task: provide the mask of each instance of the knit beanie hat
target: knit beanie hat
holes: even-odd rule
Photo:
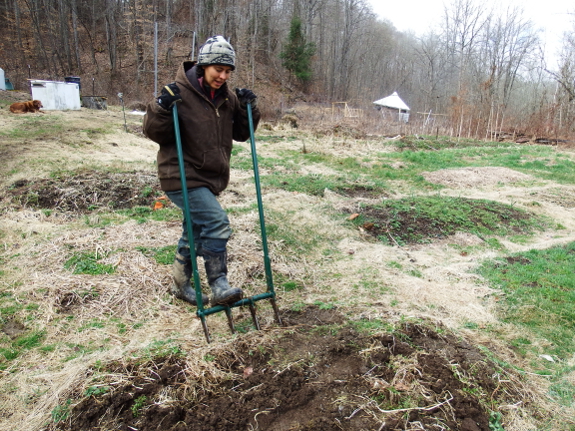
[[[233,71],[235,68],[235,52],[232,46],[225,40],[223,36],[212,36],[200,47],[197,64],[201,66],[214,65],[220,65],[231,66]]]

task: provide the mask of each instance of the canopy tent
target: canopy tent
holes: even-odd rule
[[[409,118],[409,113],[410,109],[405,103],[399,96],[397,92],[393,92],[393,94],[384,98],[378,100],[373,103],[380,109],[383,107],[393,110],[397,110],[399,115],[399,120],[402,121],[407,122]]]

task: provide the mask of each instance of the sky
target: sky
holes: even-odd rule
[[[571,18],[575,19],[575,15],[571,15],[567,13],[575,11],[575,3],[568,0],[527,0],[519,1],[499,0],[498,4],[504,7],[516,5],[524,8],[524,16],[534,22],[537,28],[542,28],[541,37],[547,46],[546,53],[549,61],[556,61],[555,52],[560,49],[563,32],[571,29]],[[400,31],[412,31],[419,35],[429,29],[432,25],[439,23],[444,12],[444,6],[452,4],[450,0],[368,0],[374,12],[381,18],[389,20]],[[484,6],[490,1],[483,1]]]

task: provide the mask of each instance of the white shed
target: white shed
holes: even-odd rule
[[[4,71],[1,67],[0,69],[0,90],[6,90],[5,76]]]
[[[44,110],[81,110],[80,92],[78,83],[37,80],[31,80],[30,82],[32,93],[32,99],[41,101]]]
[[[386,112],[392,111],[392,112],[396,111],[397,119],[403,122],[408,122],[410,109],[405,103],[399,96],[396,91],[391,95],[373,102],[379,109],[384,108],[390,111],[383,111],[382,114]],[[395,115],[392,116],[395,117]]]

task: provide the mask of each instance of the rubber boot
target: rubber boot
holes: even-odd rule
[[[234,288],[230,286],[227,277],[227,252],[215,253],[203,249],[203,254],[207,278],[212,291],[212,305],[229,305],[242,299],[243,295],[243,291],[239,288]]]
[[[171,293],[177,298],[186,301],[195,306],[197,306],[197,301],[195,289],[191,285],[190,281],[192,272],[192,267],[191,260],[185,258],[177,252],[176,255],[172,270],[173,282],[171,289]],[[202,303],[204,306],[208,304],[209,300],[208,296],[202,293]]]

